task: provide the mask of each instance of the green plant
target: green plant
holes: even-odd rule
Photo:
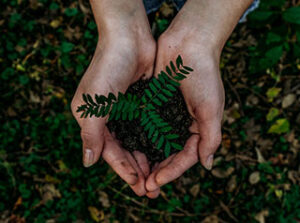
[[[171,133],[172,127],[161,118],[156,108],[161,106],[169,100],[171,99],[177,89],[180,85],[179,81],[185,79],[188,74],[193,71],[193,69],[183,65],[183,61],[180,55],[176,58],[176,65],[170,60],[170,66],[166,66],[165,72],[161,71],[157,78],[152,78],[149,84],[149,88],[144,90],[144,94],[140,99],[135,95],[128,93],[124,95],[123,93],[119,92],[117,98],[113,93],[109,93],[107,97],[103,95],[95,95],[94,100],[90,94],[83,94],[84,104],[78,107],[77,112],[82,112],[81,117],[84,118],[96,116],[97,117],[104,117],[109,115],[109,120],[119,120],[119,119],[132,121],[134,119],[140,119],[140,124],[144,127],[144,131],[148,133],[148,137],[152,143],[156,143],[157,149],[164,147],[165,156],[168,157],[170,153],[171,148],[181,150],[182,146],[173,141],[179,137],[179,135]]]

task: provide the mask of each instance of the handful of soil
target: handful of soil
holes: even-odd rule
[[[163,161],[166,158],[164,154],[163,148],[159,149],[156,148],[156,145],[151,142],[151,139],[148,139],[147,134],[144,129],[140,124],[140,119],[135,119],[131,121],[114,120],[110,121],[107,125],[110,131],[115,133],[117,138],[121,143],[124,148],[131,152],[135,150],[138,150],[144,153],[152,164]],[[179,138],[175,142],[183,146],[190,135],[188,129],[192,122],[192,119],[188,113],[184,99],[179,89],[174,93],[174,95],[171,99],[158,109],[158,111],[161,116],[161,118],[168,122],[173,129],[170,131],[174,134],[178,134]],[[141,98],[144,93],[144,89],[148,88],[149,80],[144,81],[140,79],[139,81],[130,86],[127,92],[138,96],[136,97]],[[172,154],[179,151],[172,148],[170,154]]]

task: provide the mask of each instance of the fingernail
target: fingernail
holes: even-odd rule
[[[83,163],[84,167],[89,167],[93,165],[93,151],[90,149],[84,149],[83,159]]]
[[[213,161],[214,155],[212,154],[213,155],[209,155],[206,161],[205,167],[207,170],[211,170],[213,165]]]

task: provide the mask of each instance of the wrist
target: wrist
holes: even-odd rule
[[[221,0],[223,1],[215,0],[188,0],[184,6],[175,18],[170,26],[170,30],[177,32],[184,30],[183,33],[186,35],[194,36],[194,39],[198,39],[212,49],[220,52],[244,12],[249,6],[253,0]]]

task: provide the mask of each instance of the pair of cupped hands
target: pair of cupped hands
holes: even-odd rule
[[[128,183],[134,192],[139,196],[146,196],[150,198],[157,198],[160,193],[160,187],[172,181],[180,176],[193,165],[200,161],[207,170],[211,169],[213,164],[213,156],[221,141],[221,122],[223,114],[224,100],[224,91],[219,71],[219,59],[221,51],[214,42],[210,33],[205,31],[205,27],[195,27],[184,7],[176,16],[169,27],[159,38],[157,42],[153,39],[145,10],[141,1],[131,8],[129,4],[123,5],[113,1],[106,5],[100,1],[92,3],[93,12],[98,27],[99,39],[93,58],[78,87],[71,104],[72,112],[80,126],[83,145],[83,163],[86,168],[97,162],[101,156],[124,181]],[[82,99],[82,93],[108,95],[109,91],[115,94],[126,91],[129,86],[141,78],[146,79],[158,74],[171,60],[175,61],[179,53],[182,57],[185,65],[193,68],[194,72],[181,82],[180,89],[183,95],[189,112],[193,120],[189,130],[191,134],[182,151],[172,155],[160,163],[155,164],[151,170],[146,156],[137,150],[132,153],[128,152],[108,129],[106,125],[108,118],[80,118],[80,114],[76,112],[78,106],[84,103]]]

